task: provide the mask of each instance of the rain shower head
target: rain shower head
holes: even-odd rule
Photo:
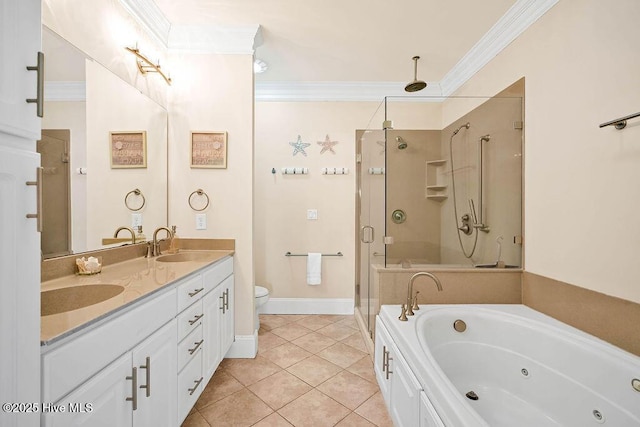
[[[414,80],[406,85],[405,87],[405,91],[408,92],[415,92],[419,91],[423,89],[427,86],[427,83],[423,81],[417,79],[417,62],[420,58],[419,56],[415,56],[412,58],[414,62]]]
[[[408,147],[408,145],[406,141],[400,136],[397,136],[396,138],[397,144],[398,142],[397,147],[398,149],[402,150]]]

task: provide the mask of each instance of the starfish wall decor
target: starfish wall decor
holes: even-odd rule
[[[320,153],[321,154],[326,153],[324,152],[329,151],[333,154],[337,154],[336,153],[333,148],[333,147],[340,142],[336,141],[331,141],[329,136],[327,133],[325,140],[326,141],[317,141],[317,144],[322,146]]]
[[[308,155],[307,154],[304,149],[308,147],[312,144],[308,143],[303,143],[299,134],[296,142],[289,142],[289,143],[293,148],[294,146],[294,150],[292,155],[294,156],[298,153],[300,153],[306,157]]]

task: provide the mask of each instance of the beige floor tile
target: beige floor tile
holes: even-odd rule
[[[291,427],[292,425],[288,422],[281,416],[277,413],[273,413],[252,426],[255,427]]]
[[[377,379],[376,379],[372,359],[368,355],[346,368],[346,370],[361,377],[362,378],[367,380],[372,383],[377,384]]]
[[[195,405],[195,408],[201,409],[244,388],[244,386],[230,374],[226,371],[217,370],[205,388]]]
[[[333,323],[330,320],[324,319],[314,315],[315,316],[309,316],[303,319],[295,322],[307,328],[315,331],[316,330],[331,324]]]
[[[231,359],[230,363],[226,365],[225,371],[230,374],[245,386],[255,383],[281,370],[281,368],[272,362],[259,355],[254,359]]]
[[[342,368],[326,360],[316,356],[312,356],[287,368],[287,371],[314,387],[329,379],[341,371],[342,371]]]
[[[337,324],[331,324],[327,326],[319,329],[315,332],[328,336],[338,341],[348,337],[354,333],[354,330],[351,328]]]
[[[352,373],[346,371],[342,371],[317,387],[318,390],[335,400],[349,409],[354,410],[367,400],[379,390],[378,386]]]
[[[259,315],[260,321],[260,328],[268,331],[278,327],[283,326],[290,323],[288,320],[278,315]]]
[[[277,316],[281,317],[290,322],[296,322],[301,320],[310,316],[311,315],[305,314],[280,314]]]
[[[248,387],[249,389],[263,401],[269,405],[272,409],[277,410],[306,393],[313,388],[295,376],[285,371],[281,371],[258,382]]]
[[[345,369],[363,357],[368,354],[345,344],[339,342],[317,353],[317,355]]]
[[[247,389],[243,389],[199,411],[211,426],[232,426],[237,427],[246,426],[250,426],[271,414],[273,410]]]
[[[321,334],[314,332],[308,334],[296,339],[292,342],[302,348],[314,354],[336,343],[334,339]]]
[[[286,368],[312,355],[311,353],[292,343],[286,342],[286,343],[271,349],[261,355],[276,364],[282,368]]]
[[[202,416],[198,411],[193,411],[184,421],[180,427],[210,427],[210,425]]]
[[[393,427],[393,423],[391,420],[381,393],[378,392],[357,408],[354,412],[363,417],[374,424],[379,427]]]
[[[286,340],[274,334],[269,331],[264,331],[261,329],[258,335],[258,355],[270,349],[278,346],[283,344],[287,342]]]
[[[337,424],[336,423],[336,427],[376,427],[376,426],[357,414],[352,412],[352,413]]]
[[[333,426],[348,415],[351,411],[317,390],[312,390],[287,405],[277,412],[296,427],[328,427]]]
[[[355,330],[359,330],[359,327],[355,317],[351,316],[350,317],[339,321],[335,323],[340,325],[349,327]]]
[[[316,317],[328,320],[332,323],[334,323],[345,320],[346,319],[353,318],[353,315],[319,315]]]
[[[367,348],[360,332],[361,331],[356,331],[339,342],[341,342],[359,350],[364,352],[368,352]]]
[[[311,330],[302,326],[297,323],[291,323],[272,329],[271,332],[275,334],[288,341],[294,340],[311,332]]]

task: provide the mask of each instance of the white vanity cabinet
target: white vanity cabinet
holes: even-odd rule
[[[121,356],[71,393],[52,405],[53,410],[64,408],[65,412],[44,412],[44,425],[49,426],[105,426],[112,425],[121,427],[164,426],[175,426],[177,421],[175,404],[176,396],[176,354],[175,349],[176,329],[176,320],[172,320],[132,350]]]
[[[40,371],[38,362],[40,326],[39,310],[40,274],[40,236],[36,227],[36,219],[26,218],[26,214],[36,214],[36,186],[27,186],[26,182],[36,182],[36,170],[40,165],[40,156],[36,152],[36,141],[40,136],[40,118],[36,117],[36,105],[25,101],[36,97],[37,73],[26,69],[37,64],[38,52],[41,48],[41,0],[0,0],[0,125],[0,236],[0,318],[0,401],[20,403],[39,402],[40,388]],[[8,412],[0,411],[0,426],[34,427],[39,425],[40,417],[39,413]]]
[[[182,310],[178,315],[178,419],[180,423],[184,420],[209,381],[234,339],[233,320],[233,289],[234,285],[233,266],[233,259],[229,257],[203,270],[201,274],[178,287],[178,307]]]
[[[375,359],[374,366],[377,379],[384,399],[392,419],[396,427],[414,427],[420,425],[420,411],[422,387],[393,341],[391,336],[378,316],[376,320]]]

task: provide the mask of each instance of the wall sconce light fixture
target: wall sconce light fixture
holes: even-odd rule
[[[153,72],[157,73],[161,75],[168,85],[171,85],[172,81],[170,77],[163,72],[159,63],[155,64],[144,55],[141,53],[136,44],[136,48],[126,47],[125,49],[130,52],[134,54],[138,59],[136,60],[137,66],[139,70],[143,75],[149,72]]]

